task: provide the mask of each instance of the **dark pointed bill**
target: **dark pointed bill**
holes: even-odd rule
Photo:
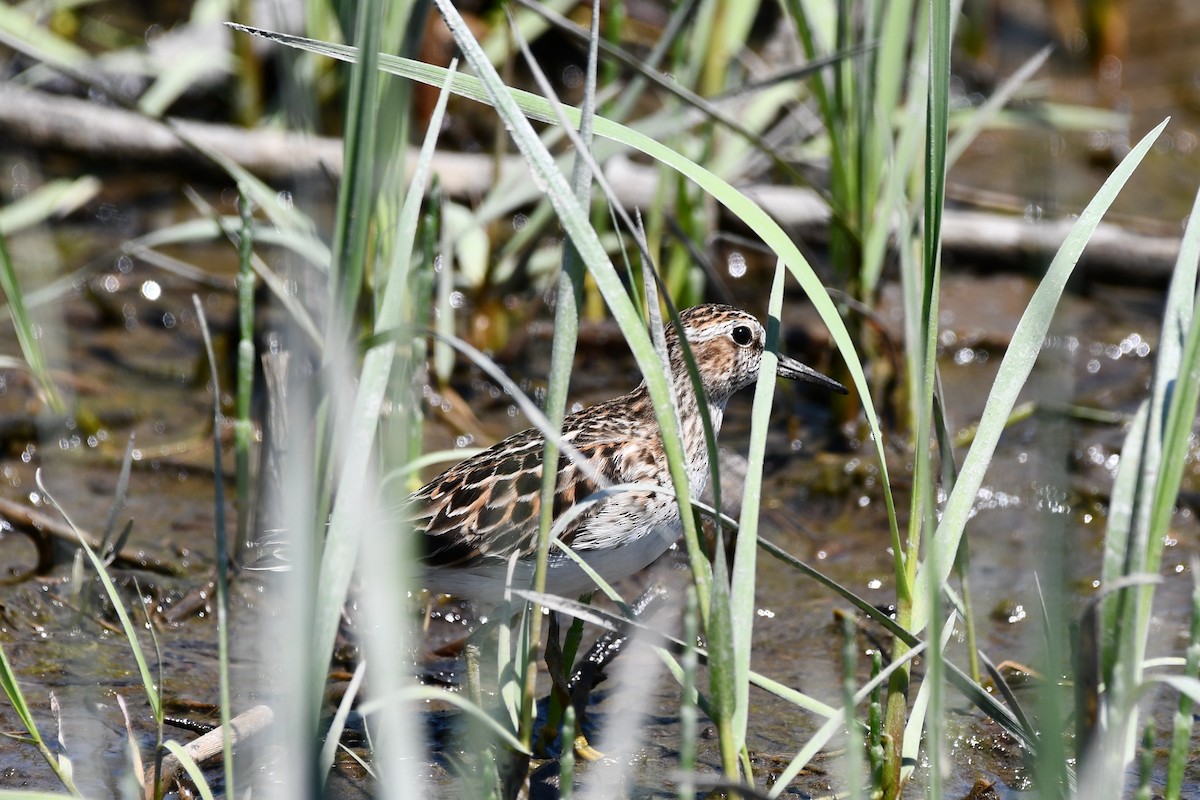
[[[800,380],[817,384],[841,394],[848,394],[847,390],[843,385],[800,362],[787,356],[780,354],[777,370],[779,376],[795,380]]]

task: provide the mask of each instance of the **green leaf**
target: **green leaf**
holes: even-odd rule
[[[766,342],[755,390],[746,471],[732,572],[731,599],[731,614],[733,629],[733,677],[736,702],[734,712],[733,729],[738,750],[745,747],[749,716],[749,679],[755,610],[755,593],[759,519],[762,490],[762,477],[768,429],[776,384],[783,294],[784,267],[781,261],[777,263],[768,303]]]
[[[31,711],[26,701],[17,679],[16,674],[12,667],[2,646],[0,646],[0,686],[3,690],[10,704],[31,738],[33,743],[40,745],[42,740]]]
[[[201,769],[189,752],[175,740],[168,740],[163,743],[164,749],[174,755],[200,794],[202,800],[214,800],[214,796]]]
[[[42,223],[52,218],[65,216],[93,199],[101,189],[101,181],[93,176],[84,176],[74,179],[59,179],[47,182],[31,192],[0,209],[0,235],[9,235]]]
[[[879,462],[893,538],[897,538],[894,507],[880,427],[863,369],[848,331],[819,278],[790,237],[769,214],[732,185],[651,137],[598,116],[594,133],[641,151],[688,177],[750,227],[778,255],[801,286],[828,328],[862,400]],[[623,298],[623,285],[591,229],[584,211],[578,207],[567,183],[548,154],[536,156],[535,171],[554,202],[563,223],[588,263],[646,378],[657,407],[669,399],[655,353],[628,300]],[[511,115],[517,110],[534,120],[556,123],[558,118],[548,101],[533,94],[505,87],[496,79],[494,99],[477,77],[456,75],[450,89],[464,97],[506,108],[501,114],[516,135],[519,126]],[[300,49],[347,61],[357,58],[353,48],[236,25],[230,27]],[[434,86],[446,78],[445,70],[412,60],[380,55],[380,69]],[[530,127],[518,146],[544,150]],[[567,106],[561,110],[572,125],[578,125],[578,111]],[[664,425],[664,440],[674,440],[675,425]],[[707,607],[707,598],[700,597],[702,609]]]
[[[65,406],[60,393],[52,377],[33,322],[27,311],[21,286],[3,236],[0,236],[0,286],[8,301],[8,306],[22,354],[39,384],[47,402],[55,414],[65,414]]]
[[[1166,125],[1166,120],[1141,139],[1107,180],[1079,217],[1053,260],[1018,324],[1000,367],[977,430],[975,439],[962,465],[958,480],[946,503],[941,520],[925,551],[929,554],[914,585],[924,587],[923,570],[933,569],[939,584],[945,581],[952,567],[967,520],[1009,414],[1036,360],[1063,289],[1088,240],[1106,211]],[[922,591],[914,599],[912,632],[920,632],[927,624],[932,600]]]
[[[47,500],[63,517],[67,524],[75,534],[81,547],[95,570],[116,613],[135,660],[147,698],[153,714],[156,719],[160,718],[162,713],[162,699],[153,677],[137,636],[137,628],[130,618],[120,593],[113,582],[103,562],[87,542],[85,538],[62,507],[47,490],[42,480],[42,475],[40,467],[34,475],[38,487]]]
[[[772,798],[778,797],[801,771],[829,742],[845,726],[845,710],[827,720],[800,750],[784,770],[777,776],[768,796]],[[856,706],[868,698],[875,687],[883,684],[894,671],[907,664],[925,649],[925,643],[921,643],[890,664],[874,676],[855,693],[854,700]]]

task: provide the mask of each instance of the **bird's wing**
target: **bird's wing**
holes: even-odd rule
[[[514,551],[521,557],[532,555],[536,549],[542,475],[543,437],[535,430],[528,430],[509,438],[449,470],[412,495],[407,516],[421,540],[423,562],[432,567],[470,567],[491,559],[507,559]],[[612,470],[624,442],[608,436],[599,438],[575,437],[574,447],[589,468],[560,455],[553,514],[556,519],[571,506],[594,492],[604,479],[614,483]],[[568,545],[581,526],[599,511],[600,503],[577,516],[559,537]]]

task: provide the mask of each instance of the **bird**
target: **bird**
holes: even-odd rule
[[[566,446],[558,461],[552,518],[558,538],[610,584],[641,571],[669,549],[682,533],[681,511],[674,495],[662,436],[645,380],[632,391],[570,415],[563,421],[562,440]],[[425,588],[462,599],[495,604],[503,600],[507,588],[528,589],[535,570],[545,438],[533,427],[513,435],[441,473],[409,497],[405,517],[418,538]],[[700,497],[709,476],[708,450],[700,408],[706,406],[714,437],[719,431],[729,398],[757,380],[766,340],[765,329],[755,316],[727,304],[701,304],[682,311],[664,334],[691,496]],[[549,549],[544,590],[549,594],[573,598],[591,593],[597,586],[584,570],[560,548]],[[800,362],[779,354],[778,376],[814,383],[845,395],[845,386]],[[681,338],[686,340],[693,356],[702,391],[698,397],[688,373]],[[572,507],[608,486],[614,490],[568,514]]]

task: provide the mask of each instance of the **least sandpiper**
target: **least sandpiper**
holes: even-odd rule
[[[560,455],[553,512],[555,519],[599,489],[621,483],[664,487],[665,491],[635,490],[613,492],[568,523],[558,537],[609,583],[639,572],[665,552],[682,534],[680,510],[673,494],[661,434],[645,382],[629,393],[566,417],[562,437],[575,450],[575,459]],[[512,554],[517,554],[511,586],[526,589],[534,572],[544,443],[542,432],[531,428],[514,435],[446,471],[411,496],[408,514],[421,541],[427,588],[468,599],[497,603],[504,593]],[[758,379],[766,331],[754,316],[727,305],[709,304],[686,309],[678,317],[695,362],[714,435],[718,432],[730,396]],[[703,421],[675,326],[669,326],[665,335],[692,497],[700,496],[710,473]],[[594,590],[595,584],[573,560],[557,548],[550,549],[545,591],[574,598]],[[778,376],[812,382],[845,394],[845,387],[796,360],[779,355]]]

